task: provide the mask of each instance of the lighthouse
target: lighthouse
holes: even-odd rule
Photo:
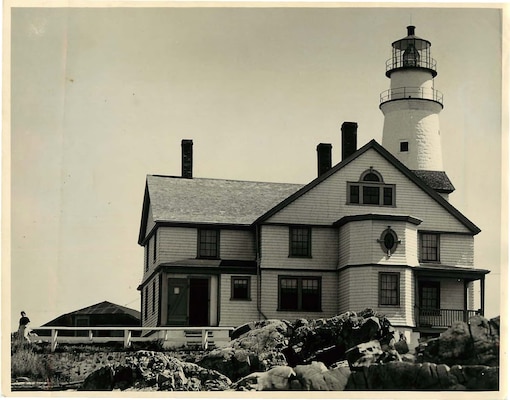
[[[454,189],[443,168],[439,114],[443,108],[443,94],[435,88],[434,79],[437,75],[436,62],[431,55],[431,42],[415,35],[415,26],[407,26],[407,36],[392,43],[392,56],[386,63],[386,75],[391,81],[389,89],[380,94],[380,108],[384,115],[384,121],[382,141],[383,146],[399,160],[434,189],[440,193],[446,198]]]

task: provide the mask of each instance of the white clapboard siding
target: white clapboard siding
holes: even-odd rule
[[[197,254],[197,229],[193,228],[175,227],[160,227],[157,234],[158,242],[158,253],[156,259],[156,264],[178,261],[179,260],[196,258]]]
[[[447,265],[474,266],[474,239],[472,235],[449,234],[440,234],[440,262]]]
[[[220,313],[219,326],[237,326],[250,321],[255,321],[261,319],[257,311],[257,275],[227,274],[221,274],[220,291]],[[241,276],[250,278],[250,300],[231,300],[231,280],[233,276]]]
[[[440,308],[449,309],[464,309],[464,284],[463,280],[453,279],[438,279],[440,282]]]
[[[328,318],[337,315],[337,285],[336,272],[325,272],[319,273],[311,270],[307,271],[292,271],[262,270],[262,284],[261,299],[262,311],[265,316],[270,319],[275,318],[293,320],[300,318]],[[322,312],[286,311],[278,311],[278,275],[293,276],[309,276],[314,277],[318,276],[322,277],[321,281],[322,289]]]
[[[339,267],[343,267],[348,265],[371,264],[406,265],[418,265],[416,242],[417,238],[416,225],[401,221],[390,221],[366,220],[364,221],[352,221],[341,227],[339,236],[340,250]],[[383,249],[379,241],[383,232],[389,227],[396,233],[400,242],[394,252],[389,255]]]
[[[255,242],[254,233],[251,231],[242,230],[222,229],[220,232],[220,259],[240,260],[255,260]]]
[[[388,214],[411,215],[423,220],[420,229],[456,232],[469,232],[467,228],[420,188],[374,150],[370,149],[353,161],[284,208],[268,219],[268,222],[281,223],[330,224],[344,216],[374,213],[381,214]],[[385,183],[396,185],[395,193],[396,207],[346,205],[347,181],[358,182],[361,174],[371,166],[381,174]]]
[[[261,265],[265,268],[284,268],[307,269],[335,269],[337,265],[338,253],[338,229],[326,227],[312,227],[311,237],[312,243],[311,245],[312,257],[303,258],[301,257],[289,257],[289,226],[275,226],[265,225],[261,227]]]
[[[338,287],[340,299],[339,309],[340,313],[351,311],[358,312],[370,308],[387,316],[391,323],[396,326],[412,326],[414,322],[414,286],[411,268],[395,268],[380,266],[360,266],[353,267],[340,271]],[[395,272],[400,273],[400,306],[379,306],[379,272]],[[344,295],[342,291],[348,291]]]
[[[142,290],[145,295],[145,287],[149,288],[148,289],[148,296],[146,299],[144,295],[144,302],[147,301],[147,319],[144,314],[142,322],[143,322],[143,326],[158,326],[157,315],[158,317],[159,299],[159,280],[158,275],[155,275],[154,278],[147,282],[147,283]],[[155,296],[153,297],[153,282],[155,282]],[[142,309],[142,313],[146,312],[145,311],[145,304],[143,304]],[[154,298],[154,310],[153,307],[153,300]]]

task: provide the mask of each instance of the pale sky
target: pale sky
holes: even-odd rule
[[[10,318],[12,331],[17,328],[20,310],[25,310],[36,327],[58,316],[105,300],[137,309],[141,306],[137,287],[142,277],[143,250],[137,243],[146,174],[180,175],[181,138],[194,140],[194,176],[259,181],[307,183],[316,177],[316,145],[321,142],[333,144],[333,163],[340,162],[340,126],[345,120],[358,122],[358,148],[373,138],[381,142],[383,116],[379,108],[379,94],[390,87],[384,64],[391,55],[391,43],[405,36],[411,20],[417,35],[430,41],[438,72],[434,87],[444,93],[444,109],[440,115],[444,168],[456,188],[449,201],[483,230],[475,239],[475,267],[492,270],[487,277],[486,317],[498,316],[502,260],[501,208],[502,187],[501,62],[502,30],[501,13],[499,9],[372,8],[273,8],[268,3],[266,8],[13,8],[11,51],[11,210]]]

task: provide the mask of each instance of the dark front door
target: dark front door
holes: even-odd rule
[[[204,278],[195,278],[190,280],[189,291],[189,326],[209,326],[209,280]]]
[[[188,280],[185,278],[168,278],[168,298],[167,321],[167,325],[172,326],[188,326]]]

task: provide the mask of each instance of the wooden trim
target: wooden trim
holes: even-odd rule
[[[163,293],[162,286],[162,275],[161,272],[158,276],[159,285],[158,290],[158,301],[157,320],[157,326],[161,326],[162,322],[161,323],[162,309],[162,291]]]
[[[232,275],[231,277],[230,292],[230,301],[250,301],[252,300],[251,295],[251,276],[249,275]],[[234,289],[234,280],[237,279],[246,279],[247,281],[247,297],[245,298],[235,298],[233,297]]]
[[[312,227],[305,225],[294,225],[288,227],[288,257],[291,258],[312,258]],[[306,255],[297,255],[293,254],[293,230],[298,230],[296,229],[307,230],[307,246]]]
[[[406,215],[396,215],[374,214],[363,214],[357,215],[345,216],[333,223],[333,226],[340,227],[350,222],[358,221],[375,220],[380,221],[403,222],[408,222],[417,225],[421,224],[422,220],[418,218],[412,216]]]
[[[400,272],[394,272],[390,271],[386,272],[382,271],[378,271],[378,306],[381,307],[401,307],[401,302],[400,297],[401,295]],[[382,285],[381,279],[382,281],[382,276],[396,276],[397,278],[396,298],[397,302],[396,304],[383,304],[381,295],[382,293]]]

